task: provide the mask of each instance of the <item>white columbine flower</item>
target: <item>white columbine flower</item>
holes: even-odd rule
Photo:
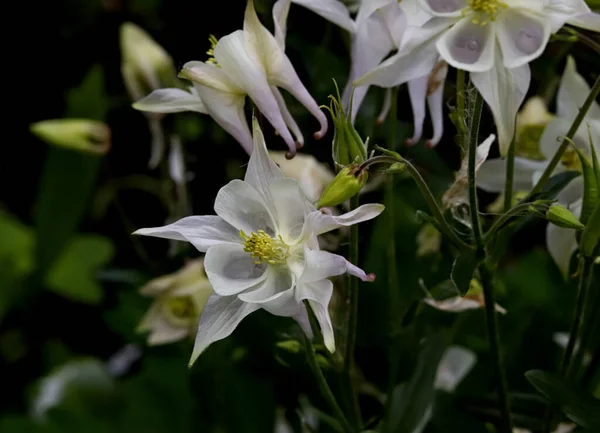
[[[562,77],[557,96],[557,110],[556,117],[547,123],[539,141],[539,159],[526,158],[517,156],[515,159],[514,187],[518,191],[530,191],[553,156],[590,91],[590,87],[577,71],[573,58],[569,57]],[[546,236],[547,248],[564,276],[568,274],[571,255],[578,248],[574,230],[559,227],[548,223]],[[489,192],[502,192],[505,184],[506,161],[500,158],[487,161],[480,169],[477,180],[478,187]],[[593,143],[600,143],[600,105],[594,101],[573,139],[574,143],[586,153],[590,155],[588,129],[589,125]],[[579,217],[581,211],[583,191],[583,180],[581,176],[573,179],[556,197],[559,203],[566,207]],[[581,170],[578,157],[573,149],[567,149],[556,171]],[[532,149],[528,146],[527,152],[531,153]],[[519,148],[517,141],[517,155]]]
[[[515,116],[528,90],[531,78],[528,63],[541,55],[552,33],[556,32],[566,23],[600,32],[600,15],[592,12],[583,0],[421,0],[421,5],[432,17],[424,25],[407,29],[399,51],[372,71],[355,81],[355,85],[374,84],[384,87],[392,87],[429,74],[441,58],[451,66],[471,72],[471,80],[491,108],[497,128],[501,153],[505,155],[511,141],[515,127]]]
[[[205,253],[205,270],[215,292],[209,299],[201,316],[191,363],[212,343],[230,335],[243,318],[261,308],[279,316],[292,317],[300,323],[307,335],[311,335],[304,299],[308,301],[314,311],[322,331],[326,347],[333,352],[335,348],[334,335],[328,311],[328,305],[332,295],[333,285],[329,277],[348,273],[369,282],[374,278],[340,256],[320,250],[317,236],[332,230],[374,218],[383,211],[384,205],[368,204],[340,216],[322,214],[308,201],[297,181],[286,177],[268,155],[262,132],[254,118],[254,149],[251,155],[244,181],[234,179],[220,190],[215,201],[215,216],[190,216],[163,227],[141,229],[134,233],[191,242],[199,250]]]
[[[161,112],[166,108],[169,112],[190,110],[190,104],[195,110],[209,114],[220,126],[234,137],[248,153],[252,153],[252,139],[245,116],[244,109],[245,97],[249,96],[259,110],[272,125],[287,144],[290,158],[296,153],[297,148],[303,145],[304,139],[296,123],[288,109],[278,87],[285,89],[295,97],[316,117],[320,124],[320,130],[314,134],[316,139],[322,138],[327,130],[327,118],[302,83],[284,51],[284,47],[279,45],[275,37],[260,23],[254,7],[253,0],[249,0],[246,9],[243,30],[238,30],[218,40],[211,36],[212,47],[210,52],[214,57],[205,62],[193,61],[186,63],[179,75],[193,82],[197,95],[183,93],[174,89],[163,89],[160,95],[152,94],[137,103],[135,107],[141,110]],[[198,99],[203,103],[198,105]]]

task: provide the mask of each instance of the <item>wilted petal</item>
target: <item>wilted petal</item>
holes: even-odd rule
[[[250,97],[260,111],[285,141],[291,152],[295,152],[296,146],[279,109],[277,101],[270,88],[264,67],[257,63],[257,59],[251,58],[246,48],[244,31],[238,30],[220,39],[214,50],[216,60],[232,81],[236,82]],[[273,45],[279,49],[274,39]],[[201,96],[207,105],[209,103]]]
[[[494,65],[494,51],[497,49],[495,41],[495,23],[490,23],[484,26],[472,22],[471,18],[467,17],[461,20],[453,26],[438,39],[436,46],[441,57],[449,64],[458,69],[473,72],[480,72],[490,70]]]
[[[513,68],[521,66],[533,60],[541,55],[545,48],[550,37],[550,25],[548,21],[538,16],[531,14],[524,10],[509,9],[501,15],[496,24],[496,33],[502,52],[504,65],[508,68]]]
[[[350,212],[337,216],[325,214],[319,211],[312,212],[307,217],[304,230],[317,235],[325,233],[341,227],[346,227],[375,218],[384,210],[385,206],[381,204],[365,204],[357,208]]]
[[[267,265],[263,264],[259,265],[255,264],[253,259],[250,254],[244,251],[242,245],[224,244],[216,245],[208,250],[205,259],[205,270],[208,278],[213,287],[214,291],[221,296],[225,296],[234,295],[259,284],[263,282],[268,277]]]
[[[572,56],[568,56],[566,65],[561,80],[557,96],[557,115],[560,117],[574,118],[590,93],[590,87],[583,77],[577,71],[575,61]],[[600,106],[597,101],[594,101],[587,112],[586,117],[591,118],[600,119]]]
[[[528,65],[524,65],[517,68],[507,69],[502,63],[500,50],[496,48],[494,67],[484,72],[471,73],[471,80],[490,108],[497,128],[500,151],[501,155],[506,155],[515,131],[516,116],[519,108],[523,101],[528,90],[531,78],[530,70]]]
[[[143,228],[138,230],[133,233],[135,235],[142,235],[191,242],[200,252],[206,252],[209,247],[220,244],[227,243],[239,244],[240,240],[239,231],[219,217],[220,216],[192,216],[186,217],[166,226],[150,228]]]
[[[257,304],[245,303],[240,300],[235,296],[221,296],[212,294],[202,312],[199,324],[193,351],[189,364],[191,366],[208,346],[214,342],[228,337],[245,317],[260,308]]]
[[[306,283],[299,283],[296,289],[296,299],[300,302],[305,299],[309,300],[311,306],[319,323],[325,344],[328,350],[332,353],[335,351],[335,341],[333,329],[328,308],[333,291],[333,283],[329,280],[325,279]]]
[[[172,113],[186,111],[193,111],[201,113],[208,114],[207,110],[199,96],[177,88],[167,88],[155,90],[147,96],[136,102],[132,106],[136,109],[141,111],[161,113]]]
[[[314,209],[307,206],[307,200],[297,180],[287,178],[274,181],[270,186],[271,196],[273,197],[274,209],[274,217],[277,226],[278,232],[286,243],[291,244],[301,235],[305,219],[307,213]]]

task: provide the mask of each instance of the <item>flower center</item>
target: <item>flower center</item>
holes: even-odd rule
[[[180,296],[171,298],[165,301],[165,310],[167,317],[175,320],[176,322],[192,320],[196,318],[197,314],[196,308],[193,301],[190,296]]]
[[[244,242],[244,251],[250,254],[253,259],[255,264],[267,263],[272,265],[279,264],[285,264],[289,254],[289,246],[284,243],[280,234],[277,238],[273,238],[267,234],[263,229],[253,233],[249,236],[242,231],[240,231],[240,235]]]
[[[205,53],[209,56],[209,57],[206,63],[210,64],[214,64],[215,66],[220,67],[220,66],[217,62],[214,56],[214,50],[218,42],[218,39],[212,33],[209,37],[209,41],[211,45],[210,49]]]
[[[504,2],[500,0],[468,0],[467,3],[468,4],[467,8],[463,9],[463,15],[473,12],[474,16],[471,21],[475,24],[483,26],[487,25],[490,21],[494,21],[503,8],[504,10],[509,6]]]
[[[576,151],[571,148],[567,148],[563,154],[561,158],[562,164],[566,166],[570,170],[574,170],[582,173],[582,168],[581,161]]]
[[[542,134],[545,128],[545,124],[537,124],[533,125],[529,125],[522,128],[517,134],[515,153],[519,156],[534,160],[544,160],[545,158],[540,149],[540,142]]]

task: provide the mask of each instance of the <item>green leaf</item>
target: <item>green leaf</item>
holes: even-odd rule
[[[11,271],[21,274],[28,273],[33,267],[32,254],[34,241],[32,230],[20,222],[15,218],[5,213],[0,212],[0,269],[10,266]]]
[[[470,287],[474,272],[480,262],[473,251],[462,251],[456,258],[453,265],[451,273],[451,279],[456,288],[462,296],[466,295]]]
[[[592,429],[595,431],[600,431],[600,401],[580,389],[574,384],[554,374],[538,370],[530,370],[524,374],[531,384],[552,403],[558,405],[566,416],[574,422],[585,428]]]
[[[600,190],[592,164],[588,158],[578,148],[574,146],[581,162],[584,182],[584,187],[583,200],[580,220],[585,226],[600,196]]]
[[[414,431],[422,422],[427,415],[434,400],[435,393],[434,385],[437,369],[448,343],[445,332],[440,332],[427,338],[419,354],[415,369],[408,383],[397,386],[393,392],[390,413],[390,430],[401,433]]]
[[[114,251],[112,243],[106,238],[93,235],[85,235],[75,238],[65,249],[50,271],[47,277],[47,284],[52,291],[68,299],[89,304],[97,304],[102,300],[103,294],[102,288],[95,278],[95,272],[112,258]]]
[[[104,73],[102,65],[98,64],[91,67],[79,86],[68,91],[66,97],[67,106],[64,118],[84,118],[102,121],[105,121],[109,106],[104,87]]]

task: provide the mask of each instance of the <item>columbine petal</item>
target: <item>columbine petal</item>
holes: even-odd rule
[[[166,88],[156,90],[133,104],[133,108],[141,111],[161,113],[172,113],[186,111],[193,111],[205,114],[209,114],[199,96],[177,88]]]
[[[556,118],[549,122],[544,131],[540,140],[540,152],[548,159],[552,158],[559,147],[563,138],[567,133],[571,125],[574,115],[567,118]],[[589,123],[592,139],[596,144],[600,138],[600,122],[592,119],[585,122],[579,127],[572,140],[577,147],[585,151],[584,153],[589,153],[589,137],[587,128]]]
[[[261,197],[251,185],[238,179],[234,179],[222,188],[219,191],[215,200],[215,211],[217,215],[237,229],[249,233],[255,232],[259,230],[263,230],[270,234],[275,232],[276,226],[272,212],[274,210],[269,209]]]
[[[443,390],[449,393],[455,392],[456,387],[472,368],[476,362],[477,358],[474,352],[459,346],[452,346],[446,350],[439,365],[437,370],[434,388]]]
[[[277,101],[270,88],[263,65],[257,64],[256,59],[250,57],[246,49],[244,31],[238,30],[220,39],[214,50],[216,60],[232,81],[236,82],[251,98],[259,110],[272,125],[287,144],[291,152],[295,152],[296,146],[279,109]],[[272,44],[277,45],[274,40]]]
[[[252,137],[249,130],[244,111],[245,91],[231,81],[222,69],[210,64],[199,62],[187,62],[179,75],[194,82],[196,91],[203,102],[208,113],[221,127],[235,138],[250,155],[252,151]]]
[[[293,243],[301,235],[306,215],[309,211],[314,210],[314,206],[312,209],[308,208],[305,196],[300,187],[299,183],[293,179],[287,178],[274,181],[270,186],[271,196],[273,197],[274,209],[274,218],[277,223],[278,234],[281,235],[285,243],[289,244]]]
[[[274,36],[277,43],[282,50],[285,50],[285,40],[287,32],[287,21],[292,0],[277,0],[273,6],[272,13],[274,24]]]
[[[565,279],[568,277],[571,256],[577,247],[576,236],[576,231],[571,229],[562,228],[549,223],[546,229],[546,243],[549,252]]]
[[[328,309],[329,304],[333,291],[333,283],[329,280],[325,279],[308,283],[299,283],[296,290],[296,299],[300,302],[305,299],[308,300],[320,326],[324,341],[327,348],[332,354],[335,350],[335,341],[333,329]]]
[[[304,143],[304,138],[302,133],[294,118],[293,118],[281,93],[277,87],[271,85],[271,89],[275,97],[285,123],[295,137],[296,142],[298,147],[303,147]]]
[[[406,145],[414,145],[421,139],[425,114],[425,103],[429,77],[428,75],[407,82],[408,86],[409,94],[413,115],[414,132],[412,137],[406,140]]]
[[[380,125],[384,122],[391,108],[392,95],[392,91],[391,88],[386,88],[384,94],[384,98],[381,109],[380,113],[376,119],[376,123]]]
[[[311,212],[307,217],[305,224],[304,231],[308,231],[317,235],[325,233],[341,227],[346,227],[375,218],[384,210],[385,206],[381,204],[365,204],[357,208],[350,212],[337,216],[325,214],[319,211]]]
[[[590,9],[586,4],[584,0],[549,0],[544,3],[544,7],[543,14],[546,20],[550,20],[552,33],[556,32],[567,22],[577,22],[577,18],[590,13]],[[582,27],[597,31],[599,30],[598,23],[590,28],[585,26],[586,19],[584,19]]]
[[[462,9],[467,5],[466,0],[419,0],[420,5],[427,11],[430,15],[440,17],[457,17],[461,16]]]
[[[258,285],[254,288],[238,295],[238,298],[245,302],[256,303],[265,303],[270,301],[275,297],[292,288],[293,282],[293,276],[288,267],[281,267],[269,266],[265,272],[266,278]],[[286,314],[279,314],[285,316],[289,316]]]
[[[583,77],[577,71],[575,62],[572,56],[569,55],[561,80],[557,96],[557,115],[560,117],[574,117],[578,113],[579,109],[587,98],[590,92],[590,87]],[[600,119],[600,106],[598,102],[594,101],[587,112],[586,117],[591,118]]]
[[[181,219],[171,224],[162,227],[144,228],[137,230],[132,234],[163,238],[191,242],[200,252],[206,252],[209,247],[225,243],[230,243],[239,244],[240,240],[239,231],[221,218],[217,216],[190,216]]]
[[[255,264],[253,259],[250,254],[243,250],[242,245],[224,244],[216,245],[209,249],[205,257],[205,268],[206,274],[215,292],[221,296],[227,296],[237,294],[261,283],[268,277],[267,265],[263,264]]]
[[[193,351],[189,364],[190,367],[208,346],[214,342],[225,338],[229,336],[243,319],[247,316],[260,308],[257,304],[245,303],[240,300],[235,296],[221,296],[212,294],[202,312],[199,324]]]
[[[456,68],[472,72],[480,72],[490,70],[494,65],[494,51],[497,49],[494,35],[496,24],[491,22],[485,26],[472,22],[471,18],[467,17],[462,19],[440,37],[436,44],[439,53],[446,62]]]
[[[502,156],[506,155],[514,134],[515,129],[516,115],[520,106],[524,99],[530,84],[531,76],[529,66],[525,65],[517,68],[507,69],[502,65],[500,49],[496,49],[494,67],[484,72],[471,73],[471,80],[491,109],[497,129],[500,152]]]
[[[429,149],[435,147],[443,137],[444,127],[443,109],[444,103],[443,99],[444,95],[444,87],[448,69],[447,65],[443,63],[438,71],[434,71],[429,78],[428,87],[428,95],[427,99],[429,111],[433,128],[433,134],[432,138],[426,141],[426,145]]]
[[[580,28],[597,32],[600,32],[600,14],[593,12],[586,12],[569,19],[567,23]]]
[[[482,165],[477,174],[477,186],[485,191],[492,192],[504,192],[506,173],[506,159],[495,158],[487,161]],[[535,161],[519,157],[515,157],[513,185],[515,191],[529,191],[533,186],[534,173],[543,171],[548,163],[540,161]]]
[[[525,10],[521,9],[509,9],[500,16],[496,23],[496,33],[502,52],[504,65],[508,68],[513,68],[521,66],[528,63],[541,55],[547,44],[550,37],[550,25],[548,21]]]
[[[305,268],[300,277],[299,283],[310,283],[322,280],[331,277],[340,275],[346,272],[347,266],[347,260],[343,257],[326,251],[318,250],[312,250],[306,247],[305,246],[304,251]],[[298,299],[299,303],[301,300],[299,297]]]
[[[265,73],[269,84],[284,88],[303,104],[307,109],[320,122],[321,128],[315,135],[315,139],[322,138],[327,131],[328,125],[326,117],[300,80],[291,63],[273,36],[260,22],[254,8],[252,0],[248,2],[245,14],[243,35],[248,56],[255,62],[260,63]],[[248,64],[245,68],[240,62],[239,69],[235,70],[236,75],[246,76]],[[220,63],[218,51],[219,43],[215,49],[215,57]],[[238,51],[233,44],[231,53],[235,56]],[[248,93],[260,108],[260,105],[250,91]],[[289,149],[294,152],[295,145]],[[269,113],[262,112],[268,118]],[[278,131],[277,125],[271,121]],[[287,144],[286,137],[282,135]],[[232,38],[232,34],[226,38]],[[234,37],[231,43],[235,43]],[[245,58],[241,57],[238,61]],[[224,67],[229,68],[223,64]]]
[[[454,23],[455,19],[437,18],[431,20],[422,27],[413,29],[406,35],[406,39],[396,54],[387,59],[371,71],[354,81],[354,86],[375,85],[382,87],[393,87],[428,74],[432,71],[439,57],[436,46],[436,37]]]
[[[291,0],[295,4],[301,5],[342,28],[352,33],[355,29],[355,25],[350,15],[348,10],[344,4],[338,0]]]

